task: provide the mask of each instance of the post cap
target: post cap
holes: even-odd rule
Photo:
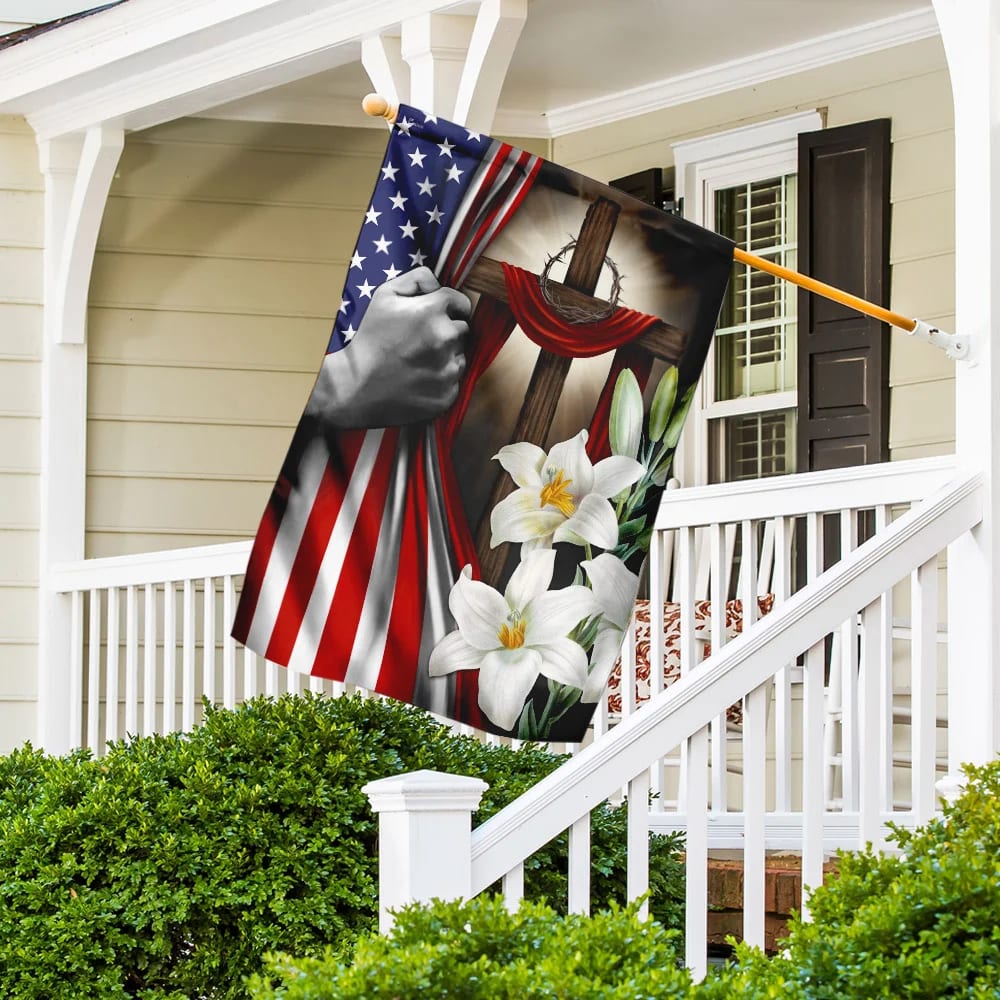
[[[478,778],[451,774],[425,769],[392,776],[367,783],[361,790],[368,796],[374,812],[473,811],[478,807],[484,792],[489,788],[488,783]]]

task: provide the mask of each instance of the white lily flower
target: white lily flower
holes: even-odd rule
[[[579,545],[592,544],[608,550],[618,543],[618,522],[610,499],[637,482],[643,473],[643,466],[633,458],[620,455],[608,457],[593,465],[586,453],[587,431],[582,429],[575,437],[554,445],[548,454],[538,446],[523,442],[503,447],[495,457],[520,487],[495,507],[491,515],[492,547],[507,542],[522,542],[525,550],[550,546],[555,542],[569,542]]]
[[[585,702],[596,702],[600,699],[617,658],[620,654],[623,636],[631,617],[638,588],[638,576],[627,569],[623,561],[608,553],[602,553],[595,558],[581,563],[589,579],[602,614],[591,657],[591,665],[581,700]]]
[[[479,707],[500,729],[512,730],[540,673],[558,683],[582,689],[587,679],[587,655],[581,646],[566,636],[578,623],[599,611],[594,594],[587,587],[575,585],[549,592],[556,554],[552,549],[529,552],[512,575],[503,595],[487,584],[471,579],[471,567],[466,565],[451,592],[448,605],[459,628],[441,639],[430,655],[429,674],[436,677],[462,670],[479,669]]]

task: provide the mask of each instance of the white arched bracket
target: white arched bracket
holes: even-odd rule
[[[501,90],[515,49],[527,16],[527,0],[483,0],[478,13],[469,46],[455,102],[454,121],[481,131],[490,131],[495,116]]]
[[[432,13],[418,15],[404,20],[401,25],[401,37],[383,34],[365,39],[362,44],[362,62],[375,89],[394,105],[404,101],[480,131],[491,129],[504,79],[527,15],[527,0],[483,0],[475,16]]]
[[[84,558],[86,486],[87,376],[86,316],[89,285],[97,239],[112,178],[123,147],[123,130],[100,125],[88,130],[83,136],[66,136],[39,142],[40,160],[45,186],[44,273],[41,381],[39,497],[39,615],[36,742],[49,752],[62,753],[81,743],[80,722],[82,703],[80,649],[74,639],[70,595],[56,593],[51,584],[52,570],[59,564]]]
[[[46,253],[53,255],[46,261],[47,277],[45,304],[47,334],[56,343],[85,343],[87,297],[98,234],[111,184],[124,144],[124,130],[102,124],[86,130],[74,169],[72,164],[74,140],[60,139],[41,143],[41,162],[47,185],[70,186],[68,203],[64,189],[47,203],[53,208],[52,217],[46,219]]]
[[[403,59],[401,53],[401,41],[399,37],[384,34],[366,37],[362,42],[361,62],[376,91],[386,97],[389,102],[395,105],[410,101],[410,91],[409,68]]]

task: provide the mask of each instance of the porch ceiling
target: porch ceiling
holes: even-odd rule
[[[358,97],[371,88],[360,62],[360,39],[374,33],[398,34],[400,19],[431,11],[472,12],[477,5],[444,0],[132,0],[0,52],[0,112],[26,114],[42,136],[53,136],[109,120],[133,130],[185,115],[359,125],[369,124],[358,108]],[[935,34],[938,26],[928,0],[662,0],[529,0],[528,17],[503,87],[495,130],[521,135],[552,135],[713,93]]]

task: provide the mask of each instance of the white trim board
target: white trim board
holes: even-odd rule
[[[939,35],[934,11],[927,8],[888,18],[697,71],[668,78],[587,101],[539,111],[499,107],[492,131],[501,135],[540,138],[552,138],[728,92],[759,83]],[[259,100],[253,98],[201,112],[200,117],[243,120],[280,121],[327,125],[358,125],[349,101],[313,99],[294,109],[288,100],[273,101],[264,93]]]
[[[555,137],[728,92],[837,62],[936,36],[939,30],[934,10],[928,7],[753,55],[584,102],[548,110],[549,135]]]

